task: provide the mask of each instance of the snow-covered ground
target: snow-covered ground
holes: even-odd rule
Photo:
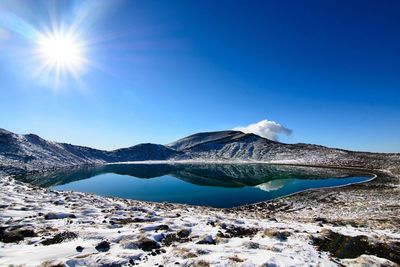
[[[338,259],[319,249],[314,241],[331,233],[338,233],[348,237],[365,236],[371,243],[390,244],[400,241],[400,233],[396,230],[374,230],[367,228],[354,228],[350,226],[333,226],[317,220],[311,223],[301,223],[294,220],[282,220],[271,217],[260,219],[251,211],[248,217],[245,212],[235,212],[224,210],[175,204],[142,202],[74,192],[62,192],[34,187],[3,176],[0,180],[1,191],[0,200],[0,225],[2,242],[0,242],[0,266],[14,265],[41,266],[114,266],[126,265],[153,266],[337,266],[341,264],[348,266],[397,266],[393,262],[376,256],[364,255],[351,259]]]

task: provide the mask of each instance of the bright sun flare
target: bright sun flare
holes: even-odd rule
[[[74,65],[79,61],[80,53],[78,46],[71,40],[62,37],[58,37],[50,38],[45,38],[42,43],[42,47],[41,47],[43,54],[52,64],[57,65]]]
[[[54,72],[58,81],[61,75],[67,72],[71,74],[75,77],[77,77],[77,73],[83,66],[86,62],[83,54],[84,52],[84,46],[73,37],[66,34],[51,34],[40,36],[38,40],[38,54],[42,61],[41,71],[45,70],[50,72]]]

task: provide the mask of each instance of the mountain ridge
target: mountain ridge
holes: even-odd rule
[[[0,128],[0,172],[11,174],[42,171],[78,166],[133,161],[164,161],[168,160],[179,161],[185,161],[190,160],[195,161],[214,162],[218,161],[225,162],[248,162],[285,163],[305,165],[323,165],[352,166],[370,168],[375,168],[393,164],[385,163],[385,161],[400,163],[400,154],[390,153],[357,152],[311,144],[286,144],[264,138],[254,134],[231,130],[227,131],[205,132],[193,134],[166,145],[144,143],[128,147],[108,151],[82,146],[48,141],[35,134],[20,135]]]

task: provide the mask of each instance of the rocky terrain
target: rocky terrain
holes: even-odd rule
[[[230,131],[195,134],[167,145],[144,144],[112,151],[105,151],[84,147],[47,141],[35,135],[19,135],[0,129],[0,266],[7,266],[193,266],[398,266],[400,262],[400,198],[400,154],[386,154],[349,151],[305,144],[284,144],[268,140],[252,134]],[[49,170],[79,166],[96,166],[107,169],[105,163],[143,160],[210,162],[258,162],[291,164],[313,166],[335,166],[375,174],[376,178],[371,182],[340,188],[331,188],[305,192],[281,199],[229,209],[222,209],[163,203],[151,203],[72,192],[61,192],[37,187],[15,180],[12,176],[36,171],[43,179]],[[179,175],[189,177],[177,170],[155,170],[156,174],[174,171]],[[221,175],[235,175],[234,170],[222,168]],[[196,177],[196,170],[189,174]]]
[[[225,210],[174,204],[141,202],[123,199],[102,197],[89,194],[70,192],[62,192],[34,187],[6,177],[1,177],[0,184],[2,190],[0,211],[0,266],[214,266],[395,266],[399,263],[400,235],[397,229],[379,229],[327,220],[323,215],[310,217],[310,221],[304,222],[294,219],[282,218],[281,214],[291,212],[277,201],[273,210],[270,206],[269,211],[261,209]]]

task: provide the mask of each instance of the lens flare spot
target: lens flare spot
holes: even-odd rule
[[[62,74],[69,73],[76,77],[78,72],[80,71],[87,61],[84,56],[84,45],[74,36],[70,34],[65,34],[58,32],[54,33],[46,34],[41,34],[37,39],[38,48],[37,52],[42,62],[41,71],[54,72],[58,81]]]

